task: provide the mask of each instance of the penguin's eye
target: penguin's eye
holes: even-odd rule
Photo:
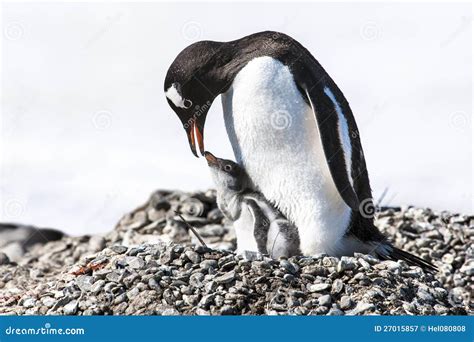
[[[224,171],[228,172],[232,171],[232,166],[230,164],[226,164],[224,167]]]
[[[192,101],[188,99],[185,99],[183,104],[185,109],[189,109],[192,105]]]

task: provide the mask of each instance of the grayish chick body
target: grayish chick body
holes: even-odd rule
[[[237,238],[237,252],[251,251],[269,255],[274,258],[285,257],[301,254],[299,237],[297,228],[283,216],[281,212],[277,209],[260,193],[249,188],[250,181],[244,169],[236,163],[230,160],[217,158],[209,152],[204,153],[217,189],[217,203],[219,208],[223,213],[233,224]]]

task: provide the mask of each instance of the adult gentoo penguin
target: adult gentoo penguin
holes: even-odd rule
[[[221,94],[226,128],[237,162],[244,167],[251,181],[251,186],[260,192],[298,228],[302,253],[306,255],[325,253],[332,255],[349,255],[355,252],[373,253],[384,259],[405,259],[412,263],[427,267],[427,262],[393,247],[373,224],[373,214],[363,209],[373,206],[369,181],[357,127],[349,105],[339,88],[314,57],[297,41],[282,33],[266,31],[228,42],[200,41],[185,48],[172,63],[166,76],[164,88],[168,103],[178,116],[186,131],[192,152],[198,157],[197,148],[204,154],[204,125],[208,111],[214,99]]]

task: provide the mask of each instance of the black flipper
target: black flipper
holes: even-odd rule
[[[338,129],[340,124],[337,111],[334,104],[329,96],[323,91],[321,86],[317,86],[305,90],[316,118],[325,155],[333,180],[339,193],[347,205],[355,211],[359,211],[359,199],[350,181],[347,170],[350,166],[346,165],[343,144],[340,138]]]

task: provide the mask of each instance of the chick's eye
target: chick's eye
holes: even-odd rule
[[[183,104],[186,109],[190,108],[192,105],[192,101],[188,99],[185,99]]]
[[[224,167],[224,169],[226,172],[230,172],[232,170],[232,166],[228,164],[227,163]]]

